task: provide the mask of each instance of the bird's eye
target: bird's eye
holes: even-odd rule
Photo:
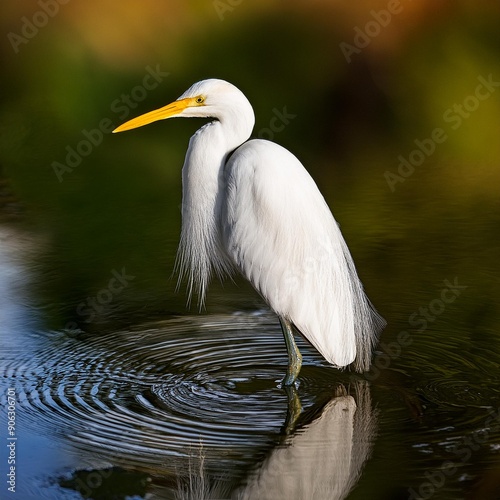
[[[203,96],[199,96],[195,98],[195,102],[198,104],[202,104],[204,102],[205,98]]]

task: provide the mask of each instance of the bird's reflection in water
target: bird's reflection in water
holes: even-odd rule
[[[237,498],[244,500],[255,499],[303,498],[332,500],[345,498],[356,484],[360,476],[364,465],[370,454],[376,432],[376,413],[372,408],[368,383],[361,381],[353,384],[348,389],[340,384],[334,390],[335,396],[326,403],[320,412],[315,414],[309,422],[303,422],[302,415],[297,421],[296,429],[287,429],[288,434],[283,444],[272,451],[259,468],[248,480],[246,485],[238,491]],[[297,411],[292,407],[290,411],[292,415]],[[296,405],[296,401],[291,404]]]
[[[76,483],[82,484],[81,474],[100,474],[115,480],[127,473],[136,483],[128,482],[140,486],[148,499],[173,498],[183,500],[213,499],[260,500],[300,499],[333,500],[346,498],[358,482],[365,464],[370,455],[376,433],[377,414],[372,408],[369,386],[365,381],[356,381],[347,387],[341,384],[333,388],[334,397],[304,411],[297,418],[298,393],[291,390],[288,415],[284,422],[282,442],[270,450],[258,468],[252,470],[246,478],[235,483],[233,479],[213,476],[209,471],[205,455],[210,452],[201,438],[198,446],[191,447],[190,465],[185,474],[180,473],[174,481],[142,473],[134,468],[76,471],[73,476],[65,481],[64,487],[75,488]]]

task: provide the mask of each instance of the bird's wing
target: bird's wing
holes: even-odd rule
[[[285,149],[270,141],[252,140],[238,148],[227,163],[225,170],[225,195],[221,208],[224,245],[228,254],[242,273],[262,295],[276,313],[290,319],[300,331],[330,363],[342,367],[354,362],[357,353],[356,367],[361,371],[368,368],[373,343],[380,325],[377,321],[378,316],[365,296],[351,257],[337,224],[317,186],[297,158]]]

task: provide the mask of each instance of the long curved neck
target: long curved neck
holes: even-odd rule
[[[228,114],[224,119],[216,120],[205,125],[191,137],[182,172],[183,195],[182,202],[182,228],[176,266],[179,271],[179,284],[185,275],[188,279],[188,300],[189,302],[194,288],[198,292],[200,307],[204,304],[205,293],[213,271],[220,277],[231,271],[231,266],[222,249],[219,228],[219,216],[220,194],[224,192],[223,177],[223,169],[227,155],[249,138],[253,125],[253,110],[250,120],[243,120],[235,114]]]

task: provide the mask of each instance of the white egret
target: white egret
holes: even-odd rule
[[[314,181],[296,157],[286,149],[270,141],[257,139],[249,140],[255,121],[252,106],[242,92],[230,83],[217,79],[209,79],[194,84],[174,102],[126,122],[113,131],[120,132],[172,117],[203,117],[212,119],[191,137],[182,172],[182,226],[177,261],[181,278],[187,274],[189,297],[195,289],[202,305],[212,273],[222,277],[238,271],[245,276],[280,318],[289,358],[287,373],[283,380],[284,386],[293,384],[301,368],[302,357],[294,341],[293,326],[317,349],[328,362],[340,368],[351,364],[360,373],[369,369],[373,347],[379,331],[385,323],[372,306],[365,294],[346,243],[334,218]]]

